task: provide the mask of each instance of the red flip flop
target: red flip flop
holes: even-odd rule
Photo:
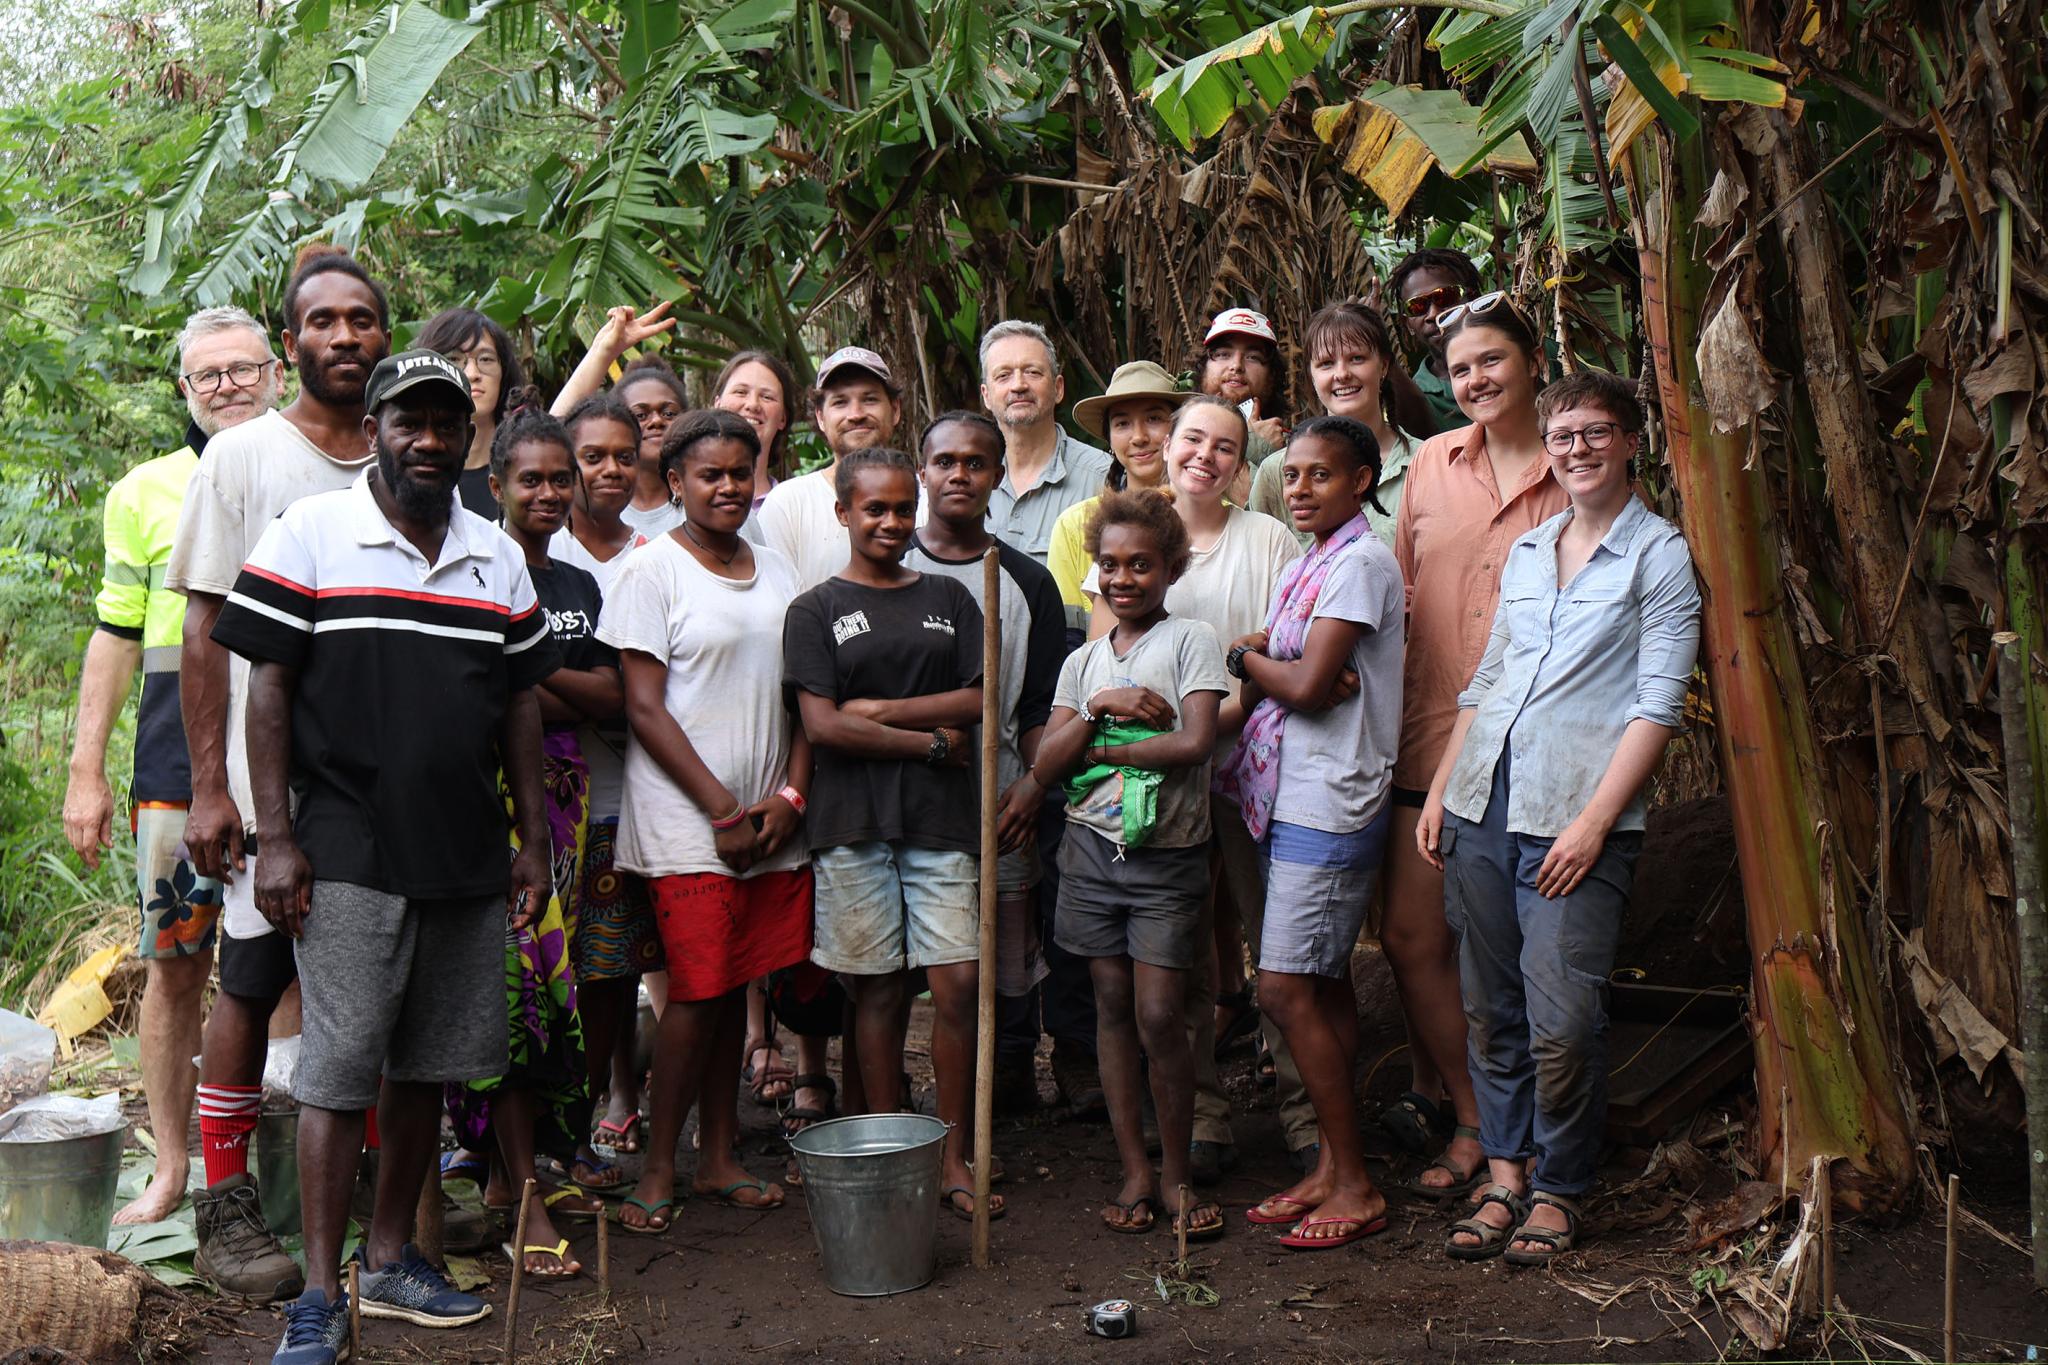
[[[1339,1248],[1385,1231],[1388,1226],[1388,1219],[1384,1215],[1369,1221],[1340,1217],[1303,1220],[1293,1233],[1277,1239],[1279,1245],[1298,1250],[1322,1250]],[[1351,1230],[1336,1237],[1305,1237],[1301,1235],[1304,1230],[1330,1224],[1351,1224]]]
[[[1300,1222],[1302,1215],[1313,1210],[1316,1205],[1284,1194],[1276,1194],[1262,1201],[1260,1205],[1247,1210],[1245,1216],[1248,1221],[1256,1225],[1267,1226],[1290,1225]],[[1286,1204],[1296,1211],[1282,1215],[1259,1212],[1264,1206],[1277,1203]]]

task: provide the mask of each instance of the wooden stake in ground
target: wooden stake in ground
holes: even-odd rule
[[[1945,1271],[1943,1295],[1943,1358],[1947,1365],[1953,1365],[1956,1360],[1955,1291],[1957,1252],[1957,1217],[1959,1190],[1959,1177],[1952,1173],[1948,1178],[1946,1191],[1945,1246]]]
[[[530,1176],[523,1184],[512,1249],[512,1272],[507,1301],[503,1345],[503,1358],[507,1365],[511,1365],[516,1357],[517,1318],[522,1281],[529,1211],[537,1182]]]
[[[608,1302],[610,1289],[609,1278],[608,1216],[602,1211],[596,1221],[596,1241],[601,1302]]]
[[[977,1019],[973,1148],[974,1211],[971,1240],[971,1262],[976,1269],[989,1268],[990,1187],[993,1163],[992,1142],[998,884],[996,822],[998,794],[996,763],[1002,679],[999,557],[993,545],[984,553],[983,699],[980,745],[980,790],[979,985]]]
[[[1184,1274],[1187,1258],[1187,1240],[1189,1219],[1187,1202],[1188,1186],[1183,1184],[1179,1187],[1178,1196],[1179,1213],[1177,1217],[1177,1239],[1178,1263],[1181,1268],[1180,1273]]]
[[[352,1257],[347,1266],[347,1290],[349,1298],[349,1328],[351,1358],[361,1358],[360,1326],[361,1322],[359,1276],[360,1263]]]

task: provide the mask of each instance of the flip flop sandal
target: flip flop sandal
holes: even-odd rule
[[[1248,1222],[1263,1226],[1291,1225],[1299,1222],[1305,1214],[1312,1211],[1316,1206],[1309,1202],[1296,1199],[1283,1193],[1271,1196],[1247,1211],[1245,1215]],[[1283,1214],[1260,1211],[1271,1205],[1282,1204],[1290,1206],[1294,1211]]]
[[[1256,1086],[1261,1089],[1277,1089],[1277,1065],[1262,1033],[1256,1040],[1256,1061],[1254,1075]]]
[[[568,1222],[595,1222],[601,1215],[601,1209],[558,1209],[557,1205],[569,1199],[592,1197],[589,1192],[571,1182],[541,1193],[541,1202],[551,1217]],[[515,1203],[487,1204],[485,1208],[508,1218],[514,1217]]]
[[[1223,1236],[1227,1230],[1220,1204],[1213,1200],[1206,1200],[1198,1203],[1190,1209],[1172,1219],[1169,1229],[1175,1236],[1179,1236],[1183,1218],[1187,1218],[1206,1209],[1215,1209],[1217,1216],[1214,1222],[1198,1227],[1191,1221],[1187,1225],[1186,1239],[1191,1242],[1214,1240]]]
[[[773,1039],[759,1040],[749,1039],[743,1054],[747,1059],[742,1069],[742,1079],[748,1086],[755,1102],[761,1104],[773,1104],[788,1098],[793,1090],[785,1088],[773,1095],[765,1093],[770,1087],[787,1086],[794,1076],[794,1071],[780,1053]],[[769,1052],[769,1061],[757,1069],[751,1060],[759,1052]]]
[[[1401,1149],[1413,1155],[1421,1155],[1427,1150],[1436,1131],[1442,1125],[1443,1117],[1440,1105],[1413,1091],[1406,1091],[1380,1113],[1377,1122]]]
[[[578,1153],[564,1170],[565,1177],[588,1193],[602,1199],[620,1199],[629,1188],[623,1168],[598,1155],[593,1148],[586,1147],[589,1156]],[[578,1178],[574,1173],[578,1166],[590,1173],[590,1177]],[[606,1182],[593,1178],[612,1174],[616,1179]]]
[[[614,1123],[607,1118],[598,1120],[590,1139],[593,1147],[607,1147],[617,1154],[638,1154],[642,1148],[635,1134],[643,1120],[643,1115],[636,1111],[622,1123]]]
[[[1510,1247],[1504,1251],[1503,1258],[1508,1264],[1527,1267],[1547,1265],[1558,1257],[1575,1249],[1582,1211],[1576,1203],[1564,1197],[1538,1191],[1529,1199],[1529,1210],[1544,1204],[1557,1209],[1565,1215],[1568,1227],[1561,1231],[1532,1227],[1524,1223],[1505,1238],[1505,1243],[1520,1240],[1535,1241],[1541,1244],[1540,1250],[1518,1250]]]
[[[1427,1200],[1440,1201],[1462,1196],[1469,1193],[1485,1182],[1488,1165],[1484,1158],[1469,1172],[1461,1172],[1441,1154],[1435,1158],[1412,1180],[1404,1182],[1398,1188]],[[1441,1169],[1453,1177],[1452,1183],[1443,1185],[1425,1184],[1420,1177],[1433,1169]],[[1480,1137],[1479,1130],[1466,1124],[1454,1127],[1453,1138],[1464,1137],[1477,1141]]]
[[[544,1280],[565,1280],[579,1277],[582,1271],[568,1269],[569,1239],[563,1238],[553,1245],[529,1245],[523,1248],[524,1255],[551,1255],[556,1258],[557,1268],[553,1270],[527,1270],[523,1273],[529,1278]],[[501,1243],[501,1250],[508,1260],[516,1265],[523,1261],[523,1255],[515,1252],[511,1242]]]
[[[794,1077],[790,1093],[791,1100],[800,1092],[807,1089],[824,1091],[829,1097],[825,1108],[806,1105],[794,1105],[780,1110],[780,1121],[784,1139],[792,1138],[812,1124],[838,1117],[836,1102],[838,1089],[836,1083],[828,1074],[804,1074]]]
[[[1109,1200],[1101,1214],[1104,1226],[1112,1232],[1124,1235],[1136,1235],[1149,1232],[1156,1225],[1160,1204],[1152,1195],[1142,1195],[1129,1202]],[[1111,1209],[1121,1210],[1125,1216],[1123,1222],[1113,1221],[1109,1215]],[[1143,1219],[1139,1222],[1139,1212],[1142,1207]]]
[[[693,1190],[693,1197],[701,1198],[730,1207],[752,1211],[766,1211],[782,1207],[784,1200],[777,1196],[773,1202],[766,1202],[773,1186],[764,1180],[750,1177],[714,1190]],[[737,1192],[748,1189],[757,1190],[763,1197],[763,1202],[749,1203],[735,1198]]]
[[[638,1208],[649,1221],[643,1225],[636,1225],[626,1222],[622,1215],[615,1218],[622,1232],[635,1235],[656,1236],[664,1234],[672,1224],[673,1199],[662,1199],[651,1204],[636,1196],[628,1195],[622,1204]]]
[[[1468,1262],[1484,1261],[1500,1255],[1515,1234],[1514,1230],[1526,1217],[1527,1207],[1520,1197],[1502,1185],[1490,1184],[1483,1190],[1473,1216],[1456,1221],[1446,1230],[1445,1253],[1452,1260]],[[1507,1227],[1498,1227],[1478,1217],[1476,1212],[1491,1203],[1497,1203],[1509,1211],[1511,1221]],[[1480,1238],[1478,1244],[1462,1244],[1452,1239],[1461,1232]]]
[[[972,1205],[974,1193],[971,1187],[964,1185],[953,1185],[942,1190],[939,1197],[941,1205],[963,1221],[973,1222],[976,1211],[971,1207],[964,1210],[952,1201],[955,1194],[965,1194]],[[1007,1214],[1007,1206],[992,1203],[989,1216],[991,1222],[1000,1220]]]
[[[440,1172],[443,1182],[458,1179],[470,1180],[481,1189],[488,1179],[489,1165],[487,1157],[465,1150],[442,1153],[440,1160]]]
[[[1324,1250],[1340,1248],[1385,1231],[1389,1224],[1385,1215],[1368,1220],[1363,1220],[1345,1217],[1333,1217],[1303,1220],[1290,1234],[1276,1239],[1279,1245],[1295,1250]],[[1313,1237],[1305,1235],[1311,1228],[1348,1224],[1348,1230],[1333,1236]]]
[[[1217,995],[1216,1004],[1232,1011],[1229,1023],[1217,1032],[1214,1045],[1214,1053],[1219,1058],[1231,1046],[1257,1028],[1260,1020],[1259,1012],[1253,1004],[1248,989]]]

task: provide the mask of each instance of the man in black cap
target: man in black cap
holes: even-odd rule
[[[489,1305],[456,1289],[405,1240],[436,1141],[443,1084],[500,1076],[508,1063],[502,989],[505,924],[524,925],[550,893],[538,704],[531,687],[560,663],[521,554],[497,528],[459,506],[454,495],[471,436],[473,406],[465,376],[437,352],[411,350],[378,362],[366,386],[364,423],[375,461],[349,488],[300,500],[266,531],[220,611],[213,637],[252,663],[247,731],[254,813],[262,853],[255,870],[256,907],[295,943],[305,1019],[295,1088],[301,1107],[298,1145],[308,1290],[287,1308],[287,1332],[273,1360],[281,1365],[331,1365],[347,1328],[338,1265],[366,1109],[377,1104],[383,1152],[372,1223],[360,1250],[362,1312],[428,1327],[459,1327],[488,1315]],[[500,768],[511,793],[522,846],[507,869]]]

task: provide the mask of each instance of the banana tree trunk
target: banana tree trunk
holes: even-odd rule
[[[1753,1004],[1762,1155],[1767,1169],[1806,1170],[1816,1155],[1830,1159],[1836,1200],[1851,1210],[1880,1214],[1899,1203],[1909,1186],[1913,1142],[1886,1040],[1870,956],[1845,861],[1841,856],[1785,595],[1773,504],[1762,461],[1750,462],[1750,432],[1716,433],[1704,407],[1695,357],[1712,271],[1696,253],[1695,217],[1710,185],[1709,130],[1675,145],[1669,138],[1645,139],[1631,165],[1644,301],[1669,456],[1706,605],[1702,651],[1714,700],[1717,738],[1736,836],[1754,971]]]

